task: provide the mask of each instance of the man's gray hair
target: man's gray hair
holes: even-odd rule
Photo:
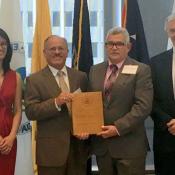
[[[113,35],[122,34],[125,36],[125,41],[126,43],[124,44],[128,44],[130,41],[129,33],[128,32],[126,28],[120,27],[114,27],[109,30],[108,31],[106,37],[106,42],[107,40],[109,35]]]
[[[173,13],[166,18],[164,28],[166,32],[168,30],[167,25],[170,21],[175,20],[175,13]]]

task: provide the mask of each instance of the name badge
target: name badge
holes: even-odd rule
[[[138,65],[125,65],[123,68],[123,69],[121,73],[126,74],[136,74],[138,67]]]

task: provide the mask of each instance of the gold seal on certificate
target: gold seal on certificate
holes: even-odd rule
[[[101,92],[85,92],[81,93],[75,93],[72,102],[72,114],[73,130],[73,134],[75,135],[83,133],[94,134],[96,134],[102,131],[101,128],[102,125],[104,125],[103,111],[102,94]]]

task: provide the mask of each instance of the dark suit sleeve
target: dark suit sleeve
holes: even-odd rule
[[[91,85],[92,86],[91,80],[92,80],[93,69],[93,65],[90,69],[90,71],[88,77],[89,81],[88,82],[88,86],[87,91],[91,91],[92,89]]]
[[[41,92],[39,87],[38,84],[40,83],[35,81],[35,80],[28,78],[26,80],[25,100],[25,111],[27,116],[29,120],[35,120],[40,121],[38,120],[43,120],[57,116],[56,114],[60,113],[59,112],[55,107],[54,98],[50,98],[45,100],[41,99]]]
[[[114,123],[118,130],[121,136],[128,133],[132,131],[137,127],[139,127],[140,124],[143,125],[144,121],[149,115],[151,111],[152,107],[153,93],[153,89],[151,75],[150,67],[142,64],[142,65],[139,66],[138,69],[135,81],[135,92],[133,98],[133,104],[130,111],[127,113],[122,117],[115,121]],[[124,99],[122,100],[126,100],[128,99]]]
[[[161,70],[159,70],[159,73],[156,67],[156,62],[152,61],[151,62],[151,68],[153,84],[154,91],[153,106],[151,116],[154,122],[155,126],[156,127],[163,130],[167,128],[166,124],[173,118],[163,110],[160,103],[161,103],[159,99],[160,99],[159,95],[162,95],[158,93],[158,89],[160,88],[157,82],[159,77],[159,75],[157,74],[159,74]]]
[[[82,92],[86,92],[88,88],[88,78],[86,73],[82,72],[82,75],[80,79],[80,87]]]

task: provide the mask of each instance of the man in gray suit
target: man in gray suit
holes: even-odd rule
[[[74,137],[71,132],[72,125],[71,118],[70,103],[72,99],[73,94],[71,93],[77,90],[86,91],[87,85],[87,77],[85,73],[69,68],[65,64],[68,53],[67,41],[63,38],[55,35],[51,35],[45,40],[44,47],[44,53],[46,60],[48,64],[45,68],[27,78],[26,86],[25,99],[25,106],[26,114],[29,120],[36,120],[37,122],[36,154],[36,159],[38,167],[38,175],[82,175],[86,174],[86,163],[88,152],[87,146],[84,140],[89,136],[85,134]]]
[[[100,175],[141,175],[145,174],[145,159],[148,147],[148,143],[144,126],[144,121],[150,113],[152,105],[153,91],[150,67],[128,57],[128,53],[131,47],[129,39],[129,34],[125,28],[116,27],[109,30],[109,31],[106,37],[106,41],[105,46],[108,60],[92,67],[89,74],[90,88],[91,91],[103,91],[104,117],[104,126],[102,126],[102,131],[96,136],[92,136],[92,153],[96,155]]]

